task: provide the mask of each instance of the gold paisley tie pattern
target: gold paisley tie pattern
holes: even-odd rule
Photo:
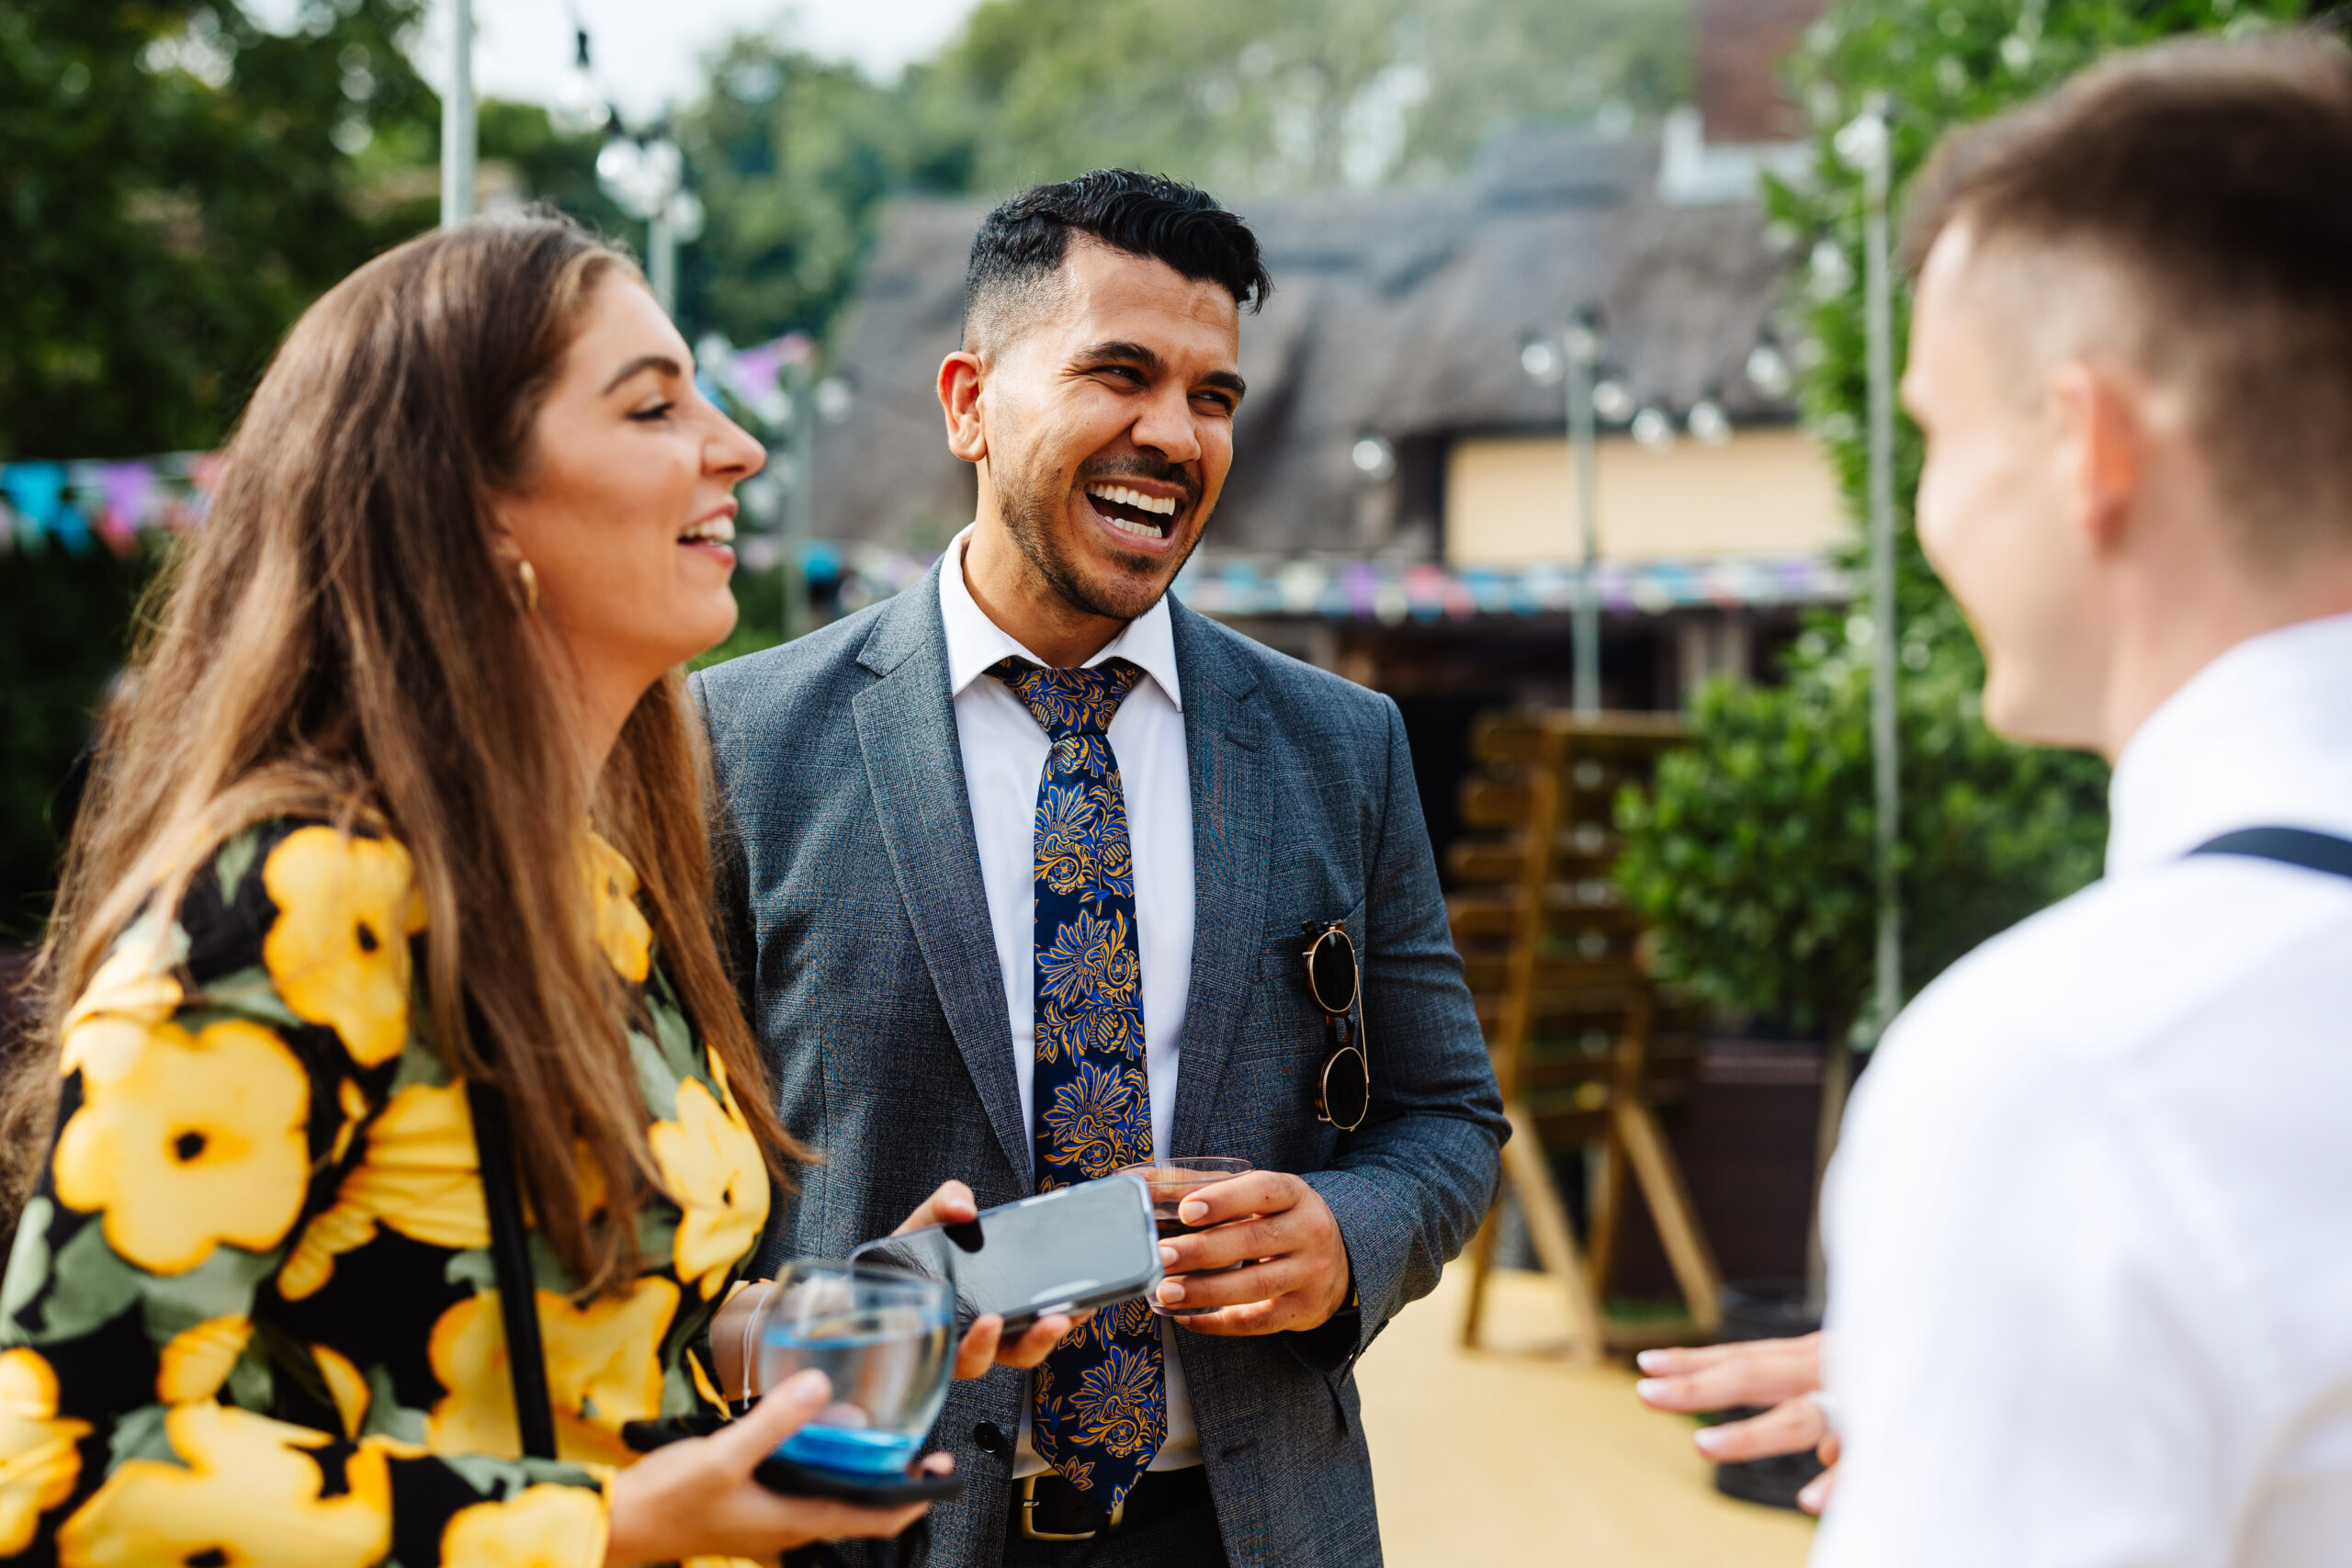
[[[1117,658],[1090,669],[1048,669],[1009,658],[989,670],[1030,712],[1051,743],[1038,789],[1035,832],[1035,1167],[1041,1192],[1095,1179],[1149,1158],[1152,1151],[1133,865],[1125,806],[1107,728],[1143,671]],[[1159,1450],[1167,1433],[1163,1348],[1147,1303],[1137,1301],[1091,1317],[1051,1352],[1035,1378],[1033,1436],[1039,1456],[1106,1510],[1117,1506]]]

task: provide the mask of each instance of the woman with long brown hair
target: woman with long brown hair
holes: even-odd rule
[[[729,1304],[795,1160],[710,929],[704,768],[678,666],[732,628],[732,490],[763,453],[695,389],[687,349],[628,260],[560,219],[478,223],[413,241],[355,273],[304,315],[263,380],[232,445],[211,514],[160,594],[131,696],[99,752],[44,953],[50,1051],[17,1085],[22,1218],[0,1309],[0,1555],[52,1551],[64,1562],[642,1562],[707,1554],[763,1556],[828,1536],[895,1534],[917,1514],[775,1496],[751,1480],[752,1466],[822,1402],[822,1390],[788,1384],[732,1427],[632,1464],[621,1424],[715,1407],[740,1372],[713,1361],[711,1323]],[[524,1460],[498,1269],[531,1283],[558,1458]],[[531,1231],[526,1262],[495,1258],[486,1182],[512,1160]],[[997,1350],[986,1325],[958,1358],[969,1376]],[[1049,1322],[1003,1357],[1031,1363],[1050,1342]]]

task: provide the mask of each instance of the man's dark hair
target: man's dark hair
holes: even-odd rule
[[[1036,186],[998,206],[983,221],[972,245],[966,283],[965,346],[991,349],[1024,325],[1053,297],[1073,231],[1128,254],[1161,261],[1188,279],[1216,283],[1254,312],[1272,289],[1255,236],[1243,220],[1196,187],[1162,176],[1100,168],[1062,183]]]
[[[1905,253],[1916,265],[1948,225],[1964,224],[1975,254],[2083,258],[2120,276],[2132,342],[2115,344],[2145,370],[2188,390],[2195,431],[2218,488],[2273,540],[2312,525],[2352,520],[2352,51],[2318,32],[2300,31],[2245,41],[2182,40],[2132,52],[2085,72],[2042,100],[1946,138],[1918,179],[1905,226]]]

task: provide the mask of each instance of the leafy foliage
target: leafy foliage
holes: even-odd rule
[[[1663,971],[1713,1004],[1803,1029],[1839,1030],[1857,1019],[1871,983],[1876,917],[1867,652],[1877,632],[1866,616],[1822,615],[1797,643],[1777,688],[1711,688],[1691,713],[1695,746],[1662,765],[1654,798],[1620,803],[1628,845],[1619,875],[1634,904],[1657,924]],[[1791,73],[1815,131],[1814,177],[1772,190],[1771,209],[1810,263],[1781,329],[1798,346],[1807,421],[1830,453],[1854,515],[1863,515],[1867,457],[1861,178],[1837,156],[1835,132],[1873,99],[1887,107],[1896,200],[1944,130],[2031,97],[2104,52],[2188,30],[2271,27],[2301,14],[2295,0],[1840,0],[1809,33]],[[1922,457],[1917,428],[1898,416],[1896,443],[1902,829],[1898,858],[1905,916],[1904,977],[1913,993],[1976,943],[2095,876],[2106,833],[2103,765],[2092,757],[2013,747],[1984,729],[1978,705],[1983,660],[1960,613],[1919,551],[1909,513]],[[1907,330],[1908,297],[1897,288],[1897,376]],[[1863,555],[1859,542],[1848,554],[1859,579]]]
[[[422,10],[422,0],[311,0],[284,36],[259,29],[232,3],[192,0],[0,0],[0,457],[108,457],[206,446],[220,441],[285,327],[318,292],[390,242],[433,221],[432,197],[374,183],[403,156],[431,156],[433,103],[398,44]],[[145,564],[50,552],[8,558],[0,576],[0,937],[22,935],[36,922],[52,869],[51,797],[86,733],[88,711],[120,659]]]
[[[987,0],[939,67],[935,90],[962,96],[976,133],[974,181],[980,189],[1004,189],[1109,163],[1170,174],[1228,193],[1357,184],[1450,174],[1498,124],[1522,118],[1588,118],[1607,106],[1654,115],[1688,95],[1688,13],[1682,0],[1211,0],[1176,7],[1144,0]]]
[[[757,37],[738,39],[716,62],[709,94],[678,126],[693,184],[709,214],[706,232],[686,258],[680,313],[695,333],[717,329],[740,344],[763,342],[792,329],[820,334],[853,288],[880,201],[894,193],[960,193],[968,183],[973,155],[972,130],[958,107],[943,97],[930,71],[917,66],[894,86],[876,85],[849,66],[819,61]]]

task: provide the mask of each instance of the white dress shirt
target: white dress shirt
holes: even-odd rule
[[[2281,825],[2352,837],[2352,615],[2296,625],[2241,644],[2198,674],[2133,735],[2114,773],[2106,878],[1985,945],[1939,978],[1901,1016],[1860,1085],[1828,1185],[1825,1220],[1831,1265],[1828,1378],[1847,1460],[1815,1552],[1815,1568],[2301,1568],[2352,1563],[2352,881],[2245,857],[2183,855],[2225,830]]]
[[[1121,704],[1108,730],[1126,806],[1133,861],[1152,1147],[1165,1153],[1171,1135],[1193,944],[1194,886],[1189,764],[1170,613],[1164,597],[1086,662],[1089,668],[1118,656],[1146,673]],[[996,950],[1009,1011],[1011,1048],[1025,1128],[1034,1138],[1034,858],[1035,802],[1050,744],[1030,712],[987,670],[1009,655],[1046,665],[991,621],[971,597],[962,569],[969,527],[950,544],[941,569],[940,595],[959,748]],[[1149,1469],[1170,1470],[1200,1463],[1197,1436],[1170,1327],[1164,1325],[1168,1436]],[[1042,1472],[1024,1409],[1014,1475]]]

